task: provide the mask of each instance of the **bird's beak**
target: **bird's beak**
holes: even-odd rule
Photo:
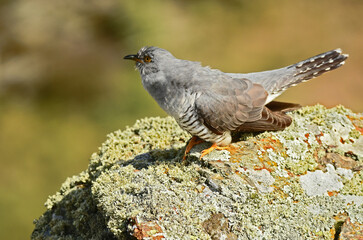
[[[129,55],[128,55],[123,58],[127,60],[132,60],[142,63],[142,62],[138,57],[137,55],[133,54]]]

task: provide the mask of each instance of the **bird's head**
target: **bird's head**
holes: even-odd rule
[[[155,73],[161,70],[162,65],[166,63],[173,58],[174,58],[172,54],[166,50],[160,48],[154,47],[142,47],[138,52],[137,54],[133,54],[125,56],[124,59],[130,60],[134,60],[136,63],[136,67],[140,72],[141,75],[147,75],[153,73]]]

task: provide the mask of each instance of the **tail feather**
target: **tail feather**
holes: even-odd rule
[[[343,65],[348,57],[348,54],[342,54],[342,49],[336,49],[315,56],[295,64],[285,67],[273,70],[250,73],[227,73],[228,76],[239,79],[248,79],[255,83],[262,85],[269,95],[265,103],[269,103],[287,89],[300,83],[305,82],[326,72],[336,69]]]
[[[266,107],[270,110],[274,112],[278,112],[277,111],[285,113],[288,112],[296,110],[302,107],[301,106],[300,104],[286,102],[272,101],[265,105],[265,107]]]
[[[297,84],[318,76],[324,73],[335,69],[343,65],[348,56],[347,54],[342,54],[341,49],[337,49],[313,57],[298,63],[289,67],[295,68],[295,72],[292,81],[283,87],[287,87],[293,86]]]

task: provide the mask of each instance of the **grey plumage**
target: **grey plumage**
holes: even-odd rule
[[[301,82],[305,82],[324,73],[335,69],[343,65],[348,56],[347,54],[342,54],[341,49],[336,49],[315,56],[295,64],[285,67],[278,69],[260,72],[250,73],[228,73],[226,74],[234,78],[247,78],[253,82],[261,84],[267,91],[269,95],[267,102],[271,102],[275,98],[278,96],[288,88],[296,85]]]
[[[197,62],[177,59],[169,52],[163,49],[154,47],[142,47],[136,55],[129,55],[124,58],[134,60],[141,75],[143,86],[165,111],[176,119],[180,126],[193,135],[210,142],[223,146],[230,144],[231,140],[231,133],[237,131],[250,131],[281,130],[290,125],[292,120],[289,116],[284,113],[284,109],[292,109],[297,105],[274,102],[272,100],[286,89],[299,83],[341,66],[348,56],[342,53],[339,49],[327,52],[290,66],[283,68],[264,72],[241,74],[243,73],[226,73],[207,67],[203,67]]]

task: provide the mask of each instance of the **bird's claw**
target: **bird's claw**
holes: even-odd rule
[[[205,141],[196,136],[193,136],[187,145],[185,150],[183,158],[183,163],[186,159],[187,155],[194,146],[199,144]]]
[[[200,159],[204,158],[203,157],[211,152],[216,149],[217,150],[226,150],[231,151],[231,146],[227,146],[223,147],[217,146],[216,142],[215,144],[214,142],[213,145],[209,148],[202,151],[201,154]]]

